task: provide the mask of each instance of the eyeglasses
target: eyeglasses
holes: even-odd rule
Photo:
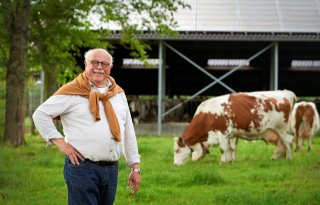
[[[106,61],[91,60],[93,61],[88,60],[92,65],[94,67],[98,67],[100,63],[102,68],[106,68],[111,65],[110,64],[110,63]]]

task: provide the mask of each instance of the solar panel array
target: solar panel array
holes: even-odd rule
[[[178,21],[179,25],[178,31],[202,31],[225,32],[281,32],[314,33],[320,32],[320,0],[185,0],[191,7],[191,9],[188,8],[179,10],[175,16]]]

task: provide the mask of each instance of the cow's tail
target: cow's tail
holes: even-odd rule
[[[298,136],[304,138],[302,139],[307,139],[312,136],[312,132],[311,134],[312,131],[310,123],[306,118],[306,116],[303,116],[303,118],[302,122],[299,127],[299,132]]]

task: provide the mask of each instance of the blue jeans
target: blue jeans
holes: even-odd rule
[[[80,165],[73,165],[67,156],[65,159],[64,173],[64,177],[67,185],[68,191],[68,205],[112,205],[115,198],[116,191],[118,178],[118,164],[111,165],[107,166],[103,166],[92,163],[88,161],[84,161],[80,162]]]

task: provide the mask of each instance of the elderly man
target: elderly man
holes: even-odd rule
[[[128,185],[131,189],[132,195],[138,191],[141,179],[140,174],[140,158],[134,129],[126,97],[122,89],[118,86],[113,78],[109,75],[112,68],[112,57],[106,50],[98,48],[87,51],[84,57],[85,71],[72,81],[64,85],[46,101],[37,108],[33,115],[34,122],[42,137],[47,141],[48,145],[56,145],[60,151],[65,155],[64,177],[68,188],[68,204],[73,205],[85,205],[112,204],[115,197],[118,178],[118,161],[123,153],[131,170],[128,181]],[[53,122],[53,118],[60,119],[62,124],[64,137],[56,128]]]

